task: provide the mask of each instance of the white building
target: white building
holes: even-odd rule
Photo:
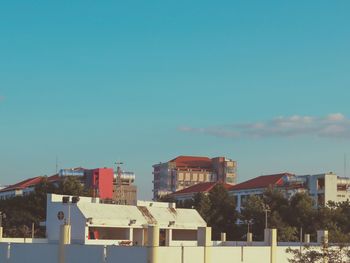
[[[245,200],[250,196],[255,195],[261,195],[269,188],[277,189],[283,192],[287,198],[289,198],[298,192],[305,192],[309,194],[314,201],[315,206],[324,205],[329,201],[340,202],[350,199],[350,179],[346,178],[340,177],[333,173],[328,173],[313,175],[304,175],[298,176],[288,173],[283,173],[279,174],[260,176],[250,180],[241,183],[231,187],[229,193],[236,197],[237,210],[240,210],[244,205]]]
[[[65,223],[71,223],[71,243],[86,244],[146,245],[147,241],[147,230],[149,225],[157,225],[160,230],[160,241],[162,245],[173,245],[181,243],[192,243],[197,241],[197,231],[198,227],[206,226],[206,222],[201,217],[195,209],[177,209],[173,203],[142,202],[138,202],[137,206],[108,204],[100,204],[97,198],[80,197],[79,203],[69,204],[62,203],[62,195],[49,194],[47,199],[47,218],[46,225],[48,242],[58,242],[59,238],[60,226]]]

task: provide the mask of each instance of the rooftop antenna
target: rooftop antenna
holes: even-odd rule
[[[348,154],[344,153],[344,177],[347,177],[347,155]]]
[[[58,172],[58,158],[56,154],[56,175]]]

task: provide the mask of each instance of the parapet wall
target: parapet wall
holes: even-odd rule
[[[215,263],[230,263],[234,262],[253,263],[270,263],[270,247],[265,246],[255,247],[242,246],[240,247],[199,247],[158,247],[158,263]],[[82,245],[66,245],[65,250],[65,263],[110,263],[114,262],[133,263],[147,263],[149,247],[129,247]],[[14,244],[0,243],[0,262],[9,263],[35,263],[39,262],[48,263],[58,263],[58,254],[59,250],[57,244]],[[287,247],[277,247],[276,262],[281,263],[287,263],[288,254],[285,251]],[[205,249],[209,249],[208,258],[204,262],[205,253]]]

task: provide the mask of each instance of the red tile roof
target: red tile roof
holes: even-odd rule
[[[54,174],[56,175],[53,175],[47,178],[47,179],[49,183],[56,182],[60,180],[61,180],[61,176],[57,175],[59,174]]]
[[[0,190],[0,192],[8,192],[8,191],[24,189],[29,187],[33,187],[41,182],[44,177],[43,176],[40,176],[36,177],[30,178],[15,184],[9,186],[5,188]],[[58,175],[54,175],[47,178],[50,183],[58,181],[60,177]]]
[[[279,173],[281,174],[266,175],[257,177],[252,179],[233,186],[228,190],[233,191],[249,189],[252,189],[267,188],[271,186],[280,186],[284,183],[283,182],[282,178],[285,176],[294,176],[293,174],[287,173]]]
[[[24,189],[37,184],[42,180],[42,178],[41,176],[37,176],[39,177],[30,178],[15,184],[9,186],[1,190],[0,192],[5,192],[9,191],[14,190]]]
[[[202,168],[211,169],[212,167],[212,161],[210,158],[206,157],[186,156],[179,156],[168,162],[175,162],[177,167],[190,167],[197,168],[201,167]]]
[[[202,193],[206,193],[213,189],[215,185],[219,184],[223,184],[222,183],[216,182],[206,182],[202,183],[199,183],[184,189],[178,191],[171,194],[173,196],[181,195],[186,194],[193,194],[201,192]],[[223,185],[228,191],[232,186],[232,185],[224,183]]]

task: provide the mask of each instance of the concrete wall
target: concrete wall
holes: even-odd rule
[[[217,247],[178,247],[158,247],[157,263],[204,263],[204,254],[208,255],[206,263],[230,263],[234,262],[253,263],[270,263],[270,254],[271,248],[267,246],[253,247],[245,246],[229,247],[225,246]],[[148,252],[148,247],[130,247],[90,245],[68,245],[64,248],[66,263],[113,263],[117,262],[128,263],[147,263]],[[10,259],[7,258],[9,244],[5,243],[0,243],[0,263],[35,263],[39,262],[48,263],[58,263],[58,244],[18,244],[16,243],[10,244]],[[276,248],[276,263],[288,263],[289,256],[286,252],[287,246],[281,246]],[[292,248],[299,248],[297,245]]]
[[[58,246],[53,244],[11,244],[10,253],[10,258],[8,262],[13,263],[20,263],[27,262],[25,263],[43,262],[58,263]]]
[[[144,247],[124,247],[108,246],[106,252],[107,258],[106,262],[109,263],[114,263],[118,262],[127,263],[147,263],[148,248]],[[161,262],[168,262],[166,261],[158,261]]]
[[[8,248],[8,244],[4,243],[0,243],[0,262],[6,262],[7,258]]]
[[[65,253],[66,263],[76,263],[80,262],[89,263],[99,263],[104,261],[104,246],[95,246],[91,245],[87,246],[79,245],[70,245],[65,248]],[[45,262],[43,261],[38,261],[41,262]]]

